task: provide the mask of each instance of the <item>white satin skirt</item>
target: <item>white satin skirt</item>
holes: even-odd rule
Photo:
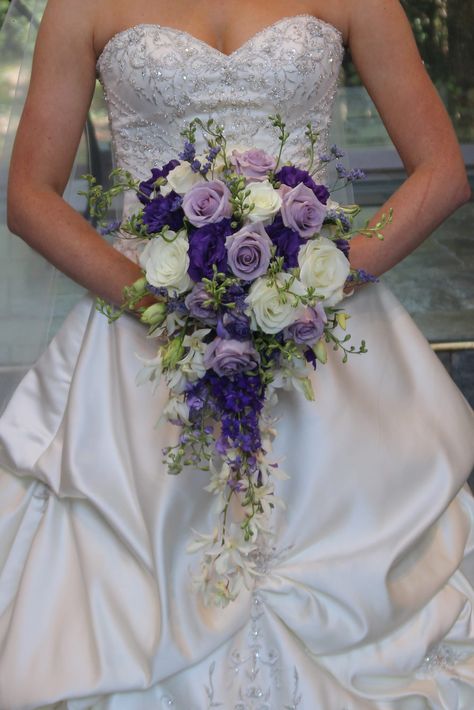
[[[280,398],[275,456],[283,458],[290,480],[276,482],[287,509],[275,511],[275,545],[262,554],[261,578],[225,609],[206,608],[191,587],[190,575],[199,560],[186,552],[192,529],[208,533],[213,527],[213,499],[204,489],[207,476],[201,472],[172,477],[163,472],[161,449],[177,439],[177,427],[158,421],[167,395],[164,387],[156,393],[135,384],[139,356],[152,357],[154,341],[146,341],[144,328],[130,316],[109,326],[88,295],[74,309],[50,347],[20,385],[0,422],[0,710],[64,709],[139,710],[224,708],[234,710],[420,710],[424,709],[471,710],[474,706],[474,503],[464,483],[474,463],[473,413],[401,305],[383,285],[367,286],[348,302],[354,343],[365,337],[369,352],[342,364],[340,354],[331,351],[328,364],[313,375],[317,402],[308,403],[297,393],[284,393]]]

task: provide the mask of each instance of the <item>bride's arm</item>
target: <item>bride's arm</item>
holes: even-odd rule
[[[62,197],[74,159],[93,93],[95,80],[95,55],[93,39],[94,4],[93,0],[49,0],[38,37],[29,92],[17,134],[11,162],[8,195],[8,222],[10,229],[69,276],[93,292],[115,303],[120,303],[124,286],[133,282],[140,274],[139,268],[102,239],[86,220],[65,202]]]
[[[374,222],[392,206],[394,210],[393,223],[384,229],[384,242],[357,237],[353,240],[351,250],[351,263],[378,276],[391,268],[415,248],[452,212],[470,198],[470,190],[459,146],[449,118],[436,91],[423,66],[407,19],[397,0],[350,0],[347,4],[350,13],[349,44],[354,62],[367,89],[377,108],[409,176],[376,215]]]

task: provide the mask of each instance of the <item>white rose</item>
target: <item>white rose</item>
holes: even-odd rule
[[[334,305],[343,298],[343,288],[350,271],[349,261],[333,242],[325,237],[320,237],[306,243],[300,250],[298,257],[300,269],[300,280],[305,286],[314,288],[318,296],[324,299],[326,305]]]
[[[167,230],[164,234],[165,238],[157,238],[151,239],[140,256],[140,264],[145,271],[147,280],[150,284],[156,287],[163,287],[169,290],[181,293],[191,288],[193,282],[187,272],[189,266],[188,245],[188,239],[181,233],[177,235],[173,230]]]
[[[161,190],[161,194],[165,196],[173,189],[178,195],[183,195],[187,193],[194,184],[204,181],[205,178],[199,173],[193,172],[189,163],[187,162],[182,162],[172,170],[170,172],[167,177],[167,184],[162,186]]]
[[[246,201],[254,204],[254,208],[247,217],[252,222],[269,222],[274,215],[279,211],[282,201],[280,194],[273,187],[268,180],[258,182],[253,182],[247,185],[247,189],[251,192]]]
[[[257,325],[264,333],[274,334],[279,332],[291,324],[301,315],[302,309],[295,297],[290,294],[286,294],[285,303],[275,285],[268,285],[267,277],[261,277],[254,281],[246,298],[246,302],[250,309],[250,315],[253,329],[257,330]],[[291,285],[291,292],[302,296],[306,291],[302,284],[295,279]],[[277,277],[280,287],[289,282],[292,278],[290,274],[281,272]]]

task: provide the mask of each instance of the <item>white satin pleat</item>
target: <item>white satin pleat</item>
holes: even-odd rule
[[[136,355],[152,357],[154,347],[141,325],[129,316],[110,326],[86,296],[77,306],[43,357],[24,379],[1,420],[0,529],[0,710],[28,710],[41,707],[141,710],[170,706],[182,709],[211,707],[211,700],[225,708],[235,708],[249,694],[253,640],[259,639],[258,683],[269,708],[293,707],[329,710],[368,708],[467,708],[474,707],[474,667],[473,588],[459,565],[473,569],[468,556],[474,549],[472,497],[463,486],[474,460],[473,420],[470,409],[400,304],[382,285],[368,287],[348,301],[354,342],[365,336],[370,351],[343,364],[337,352],[314,375],[316,402],[308,403],[297,393],[282,392],[276,414],[279,418],[275,449],[291,479],[276,483],[288,509],[274,512],[276,537],[253,593],[244,591],[227,609],[205,609],[190,584],[190,569],[196,569],[197,559],[185,552],[192,530],[211,531],[214,512],[203,472],[166,476],[161,461],[161,449],[177,438],[177,428],[159,420],[167,392],[136,386],[134,379],[140,365]],[[424,657],[441,643],[456,653],[426,671]]]

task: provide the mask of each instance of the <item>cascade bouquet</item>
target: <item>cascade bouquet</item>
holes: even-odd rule
[[[197,532],[189,551],[202,551],[200,572],[195,580],[207,601],[226,605],[258,574],[258,555],[269,540],[271,509],[284,503],[275,494],[274,479],[286,477],[271,457],[271,443],[275,433],[271,410],[277,400],[277,389],[294,387],[310,400],[314,399],[309,369],[326,362],[328,346],[340,351],[345,362],[349,354],[366,352],[364,340],[357,348],[349,344],[350,335],[345,332],[348,316],[340,304],[348,285],[375,279],[363,271],[351,269],[348,259],[351,238],[355,233],[382,238],[380,230],[391,220],[391,213],[374,226],[353,230],[352,225],[358,206],[340,206],[330,195],[337,186],[363,177],[360,170],[347,171],[338,161],[343,153],[334,145],[329,154],[316,156],[317,133],[307,124],[308,164],[304,167],[283,163],[284,147],[289,135],[279,115],[268,118],[277,133],[279,152],[274,156],[257,147],[230,149],[223,129],[213,121],[193,120],[183,134],[184,148],[177,158],[152,171],[150,179],[141,182],[123,170],[113,171],[117,183],[107,192],[88,175],[90,214],[102,221],[115,194],[133,189],[138,199],[136,211],[107,229],[145,245],[139,257],[144,276],[125,290],[123,305],[118,309],[100,300],[97,307],[112,321],[138,305],[146,294],[154,294],[156,303],[137,310],[151,337],[157,338],[156,358],[145,362],[137,381],[166,382],[170,396],[163,415],[179,428],[176,440],[162,452],[169,474],[179,474],[187,467],[209,471],[208,491],[216,497],[217,513],[215,530]],[[336,161],[337,180],[331,191],[312,177],[329,161]],[[205,149],[197,154],[197,133]]]

